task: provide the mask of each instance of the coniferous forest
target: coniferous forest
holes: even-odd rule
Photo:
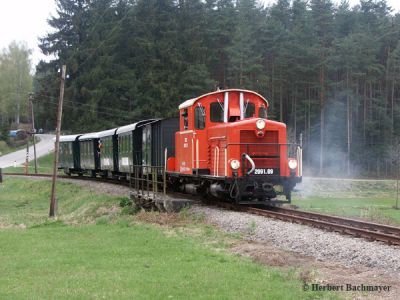
[[[339,176],[351,175],[388,176],[395,174],[399,151],[400,119],[400,15],[393,13],[384,0],[362,0],[353,8],[345,1],[338,5],[329,0],[280,0],[266,8],[255,0],[56,0],[59,13],[48,20],[54,31],[40,39],[40,49],[54,59],[38,64],[34,81],[37,125],[52,130],[55,125],[55,113],[59,92],[60,65],[68,65],[63,117],[63,130],[73,132],[83,132],[112,128],[145,118],[175,116],[179,104],[185,100],[221,88],[242,88],[256,90],[270,101],[269,118],[287,123],[291,142],[298,141],[301,133],[303,138],[305,170],[311,173]]]

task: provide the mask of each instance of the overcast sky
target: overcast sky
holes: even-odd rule
[[[0,49],[7,47],[13,40],[26,42],[29,48],[33,50],[32,62],[35,66],[39,60],[45,58],[37,46],[38,42],[38,38],[44,35],[51,30],[46,21],[50,15],[55,13],[55,0],[0,0],[0,26],[1,30],[0,35]],[[400,0],[387,0],[388,4],[398,12],[400,8]],[[276,0],[260,0],[264,4],[272,3]],[[350,0],[350,4],[353,5],[359,3],[359,0]],[[340,2],[340,0],[332,0],[335,2]]]

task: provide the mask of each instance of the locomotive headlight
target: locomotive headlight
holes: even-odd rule
[[[264,120],[260,119],[256,121],[256,126],[258,130],[263,130],[265,128],[266,124],[266,122]]]
[[[293,159],[290,159],[288,162],[288,164],[289,168],[293,170],[297,168],[298,165],[297,160]]]
[[[230,163],[232,169],[235,170],[239,169],[240,167],[240,162],[237,160],[232,160]]]

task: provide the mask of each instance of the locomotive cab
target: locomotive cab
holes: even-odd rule
[[[179,106],[180,116],[180,129],[175,135],[176,158],[170,159],[174,164],[173,170],[169,167],[169,174],[179,174],[179,182],[182,190],[194,193],[202,192],[226,200],[234,201],[241,203],[258,201],[279,202],[276,197],[281,194],[286,196],[286,203],[291,201],[291,192],[296,183],[300,182],[302,174],[301,147],[297,145],[287,143],[286,124],[267,119],[268,101],[260,95],[252,91],[232,89],[213,92],[184,102]]]

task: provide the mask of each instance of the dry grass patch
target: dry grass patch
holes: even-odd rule
[[[145,211],[143,210],[138,212],[135,216],[135,220],[142,222],[160,225],[161,226],[175,227],[182,226],[189,224],[191,221],[184,214],[180,213],[163,213],[156,211]]]

